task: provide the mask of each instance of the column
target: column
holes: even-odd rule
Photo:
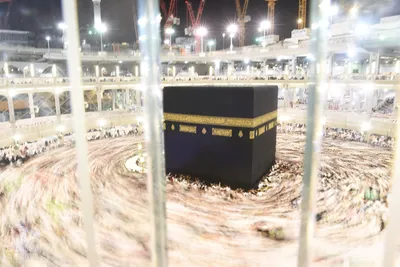
[[[328,64],[327,69],[327,73],[330,77],[331,76],[333,72],[334,56],[335,56],[334,53],[330,53],[328,57],[327,64]]]
[[[116,89],[113,89],[112,92],[112,109],[114,112],[116,105]]]
[[[372,83],[371,85],[367,85],[365,88],[365,109],[368,115],[372,113],[372,108],[374,108],[374,99],[373,99],[376,92],[375,89],[375,87]]]
[[[61,116],[60,101],[59,94],[57,93],[54,94],[55,98],[55,103],[56,115],[58,124],[62,123],[61,122]]]
[[[16,129],[14,108],[13,97],[9,94],[7,98],[8,103],[9,117],[9,122],[10,122],[13,134],[13,136],[16,132]]]
[[[378,53],[380,52],[376,53],[376,59],[375,63],[376,61],[374,73],[375,75],[379,75],[380,73],[380,53]]]
[[[15,123],[15,117],[14,108],[13,97],[9,94],[7,98],[8,102],[9,118],[10,123]]]
[[[128,88],[126,89],[125,90],[125,103],[126,109],[128,109],[130,102],[130,89]]]
[[[400,74],[400,60],[397,60],[395,64],[395,72],[396,74]]]
[[[139,85],[138,87],[137,85],[135,90],[136,94],[136,98],[135,96],[136,100],[136,103],[137,107],[141,107],[141,93]]]
[[[32,119],[35,118],[35,110],[34,106],[33,93],[28,93],[29,102],[30,114],[30,115]]]
[[[34,65],[32,62],[30,65],[30,77],[33,77],[31,78],[35,77],[35,70]]]
[[[296,72],[297,58],[296,56],[293,56],[291,62],[291,68],[290,73],[291,71],[291,76],[295,77],[296,76]]]
[[[97,96],[98,112],[101,112],[102,110],[102,91],[99,87],[96,92]]]
[[[135,66],[135,77],[139,77],[139,66]]]
[[[220,74],[220,62],[221,61],[217,60],[215,62],[215,76],[219,76]]]

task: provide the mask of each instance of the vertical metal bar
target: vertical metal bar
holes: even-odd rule
[[[160,83],[160,21],[161,19],[158,0],[138,0],[138,9],[140,16],[138,21],[139,29],[139,37],[141,56],[141,86],[144,90],[144,104],[145,112],[144,117],[145,137],[148,154],[147,161],[149,183],[148,184],[151,210],[150,214],[152,230],[151,236],[152,260],[152,267],[158,267],[167,266],[167,244],[166,221],[165,198],[165,168],[163,131],[162,127],[163,113],[162,91]]]
[[[389,203],[389,217],[386,235],[384,243],[384,254],[383,267],[394,267],[396,263],[397,244],[399,235],[400,215],[399,211],[400,209],[400,142],[400,110],[399,112],[400,104],[400,90],[398,86],[397,87],[395,99],[395,107],[397,107],[396,117],[397,117],[396,128],[396,133],[395,137],[396,143],[394,154],[394,159],[392,183],[393,183]]]
[[[304,171],[302,197],[301,212],[301,222],[298,259],[298,267],[310,267],[312,262],[313,238],[315,227],[316,184],[318,177],[319,155],[323,130],[322,119],[323,104],[322,101],[327,89],[327,49],[329,18],[330,0],[313,0],[311,3],[311,15],[312,31],[311,50],[315,53],[309,57],[313,62],[311,71],[314,76],[313,81],[310,86],[310,92],[308,102],[307,132],[304,165]]]
[[[75,0],[63,0],[62,3],[63,16],[69,32],[67,36],[68,38],[68,68],[70,79],[71,96],[73,120],[72,121],[75,134],[77,153],[77,171],[81,192],[80,196],[81,200],[81,208],[83,217],[84,229],[86,233],[87,247],[87,255],[90,266],[95,267],[99,267],[98,259],[95,247],[95,240],[93,212],[93,203],[89,172],[88,151],[86,136],[86,129],[84,117],[85,116],[84,103],[84,98],[81,77],[81,67],[80,54],[78,49],[80,46],[78,32],[78,27],[77,6]]]

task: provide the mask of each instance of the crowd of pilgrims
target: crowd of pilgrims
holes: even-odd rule
[[[331,138],[346,141],[352,141],[368,143],[374,146],[378,146],[382,147],[393,148],[394,144],[394,141],[392,137],[373,134],[369,134],[363,133],[359,131],[347,129],[337,128],[331,127],[327,127],[324,129],[323,136]],[[277,128],[278,132],[300,134],[306,134],[306,124],[286,123],[284,124],[278,124]]]
[[[16,143],[10,147],[0,148],[0,167],[10,165],[19,166],[30,158],[61,146],[73,146],[75,143],[74,134],[69,133],[67,134],[44,138],[34,141],[22,143]],[[120,137],[131,135],[141,135],[143,132],[141,125],[132,124],[132,125],[111,127],[89,130],[87,134],[87,141]]]
[[[12,146],[3,148],[0,148],[0,166],[4,166],[12,164],[18,166],[27,160],[32,157],[61,146],[70,146],[74,145],[74,134],[69,134],[54,136],[34,141],[22,143],[16,143]],[[324,130],[324,136],[345,141],[369,142],[371,145],[392,148],[394,144],[394,139],[388,136],[374,135],[376,134],[368,135],[355,130],[327,127]],[[141,125],[129,125],[127,126],[120,126],[96,129],[90,130],[87,134],[87,140],[89,141],[109,138],[113,138],[131,135],[139,135],[143,134]],[[305,124],[287,123],[283,124],[278,124],[277,128],[278,132],[298,134],[306,134],[306,128]]]

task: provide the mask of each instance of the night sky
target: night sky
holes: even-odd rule
[[[11,29],[20,30],[26,30],[44,34],[55,32],[57,23],[62,20],[60,0],[15,0],[10,17],[10,25]],[[122,42],[132,42],[134,39],[132,15],[132,4],[133,0],[102,0],[102,19],[108,25],[109,31],[106,35],[105,39]],[[236,15],[235,0],[206,0],[205,9],[203,15],[202,24],[206,26],[209,30],[209,37],[217,38],[220,47],[222,45],[221,36],[229,23],[234,21]],[[296,27],[296,23],[298,11],[298,0],[278,0],[276,7],[276,31],[281,37],[281,39],[290,37],[290,31]],[[251,21],[246,24],[246,44],[252,44],[259,33],[257,31],[260,21],[266,18],[267,10],[267,3],[263,0],[250,0],[247,14],[251,16]],[[78,0],[80,25],[81,26],[88,24],[93,24],[93,9],[92,0]],[[183,36],[186,25],[186,8],[184,0],[178,0],[179,7],[179,15],[181,19],[181,24],[177,29],[178,35]],[[400,13],[400,1],[393,0],[393,5],[388,5],[381,15],[391,15]],[[192,0],[192,4],[196,13],[199,0]],[[4,8],[4,4],[0,4],[0,9]]]

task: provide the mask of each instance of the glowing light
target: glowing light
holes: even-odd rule
[[[232,24],[228,26],[227,28],[228,34],[229,32],[231,36],[232,34],[234,35],[238,30],[238,26],[236,24]]]
[[[208,31],[205,27],[201,27],[197,29],[196,34],[200,36],[202,36],[202,37],[207,35]]]
[[[56,127],[56,131],[61,133],[65,132],[66,128],[64,125],[60,125]]]
[[[347,55],[351,58],[355,57],[357,53],[355,49],[354,48],[350,48],[349,50],[348,48]]]
[[[339,12],[339,7],[336,5],[334,5],[330,7],[330,15],[332,16],[336,16]]]
[[[106,30],[108,30],[106,25],[103,23],[99,23],[101,24],[98,24],[95,26],[96,30],[100,32],[100,33],[104,33],[108,31]]]
[[[244,62],[245,64],[249,64],[250,60],[251,59],[246,58],[245,60],[244,58]]]
[[[102,119],[100,119],[98,120],[98,124],[100,127],[104,127],[106,124],[107,123],[106,120]]]
[[[59,23],[58,24],[58,28],[62,30],[64,30],[68,27],[67,26],[65,23],[61,22]]]
[[[143,147],[141,143],[139,143],[138,146],[138,150],[142,150]]]
[[[51,38],[50,36],[46,36],[45,38],[48,42],[49,40],[50,42]]]
[[[21,137],[21,135],[17,134],[16,134],[12,137],[15,142],[16,142],[20,141]]]
[[[353,6],[350,10],[350,15],[354,17],[358,15],[358,14],[359,9],[358,6]]]
[[[300,17],[297,21],[298,24],[301,24],[303,21]]]
[[[10,89],[8,92],[8,95],[11,97],[13,97],[17,95],[16,91],[14,89]]]
[[[366,132],[370,130],[371,128],[371,124],[370,122],[366,122],[362,124],[361,128],[361,132]]]
[[[365,24],[359,23],[361,24],[357,24],[355,28],[355,34],[360,36],[367,35],[369,31],[369,26]]]
[[[270,21],[269,20],[265,20],[261,22],[260,25],[260,29],[264,31],[265,30],[267,30],[271,28],[271,26],[272,26]]]
[[[167,28],[165,31],[166,34],[171,35],[175,33],[175,30],[172,28]]]
[[[209,40],[208,43],[209,46],[211,46],[215,45],[215,41],[213,40]]]

